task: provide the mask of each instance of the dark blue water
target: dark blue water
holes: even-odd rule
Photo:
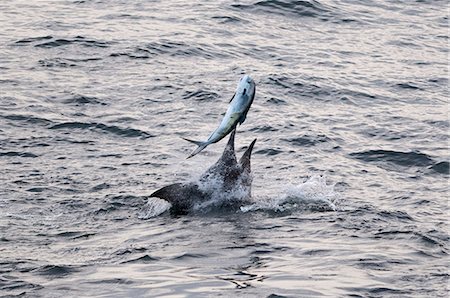
[[[449,171],[448,66],[448,3],[444,1],[353,1],[337,0],[299,1],[277,0],[249,1],[107,1],[95,0],[27,1],[0,1],[0,296],[51,297],[447,297],[449,277],[448,192]],[[240,77],[246,72],[257,82],[257,95],[245,123],[237,129],[236,148],[239,156],[254,137],[258,138],[252,159],[253,203],[240,205],[238,211],[215,210],[176,217],[170,215],[165,202],[147,197],[163,185],[194,180],[219,158],[226,141],[212,145],[193,159],[185,159],[194,147],[180,138],[204,139],[219,123]]]

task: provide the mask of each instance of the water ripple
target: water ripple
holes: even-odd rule
[[[307,147],[308,146],[314,146],[321,143],[329,142],[332,140],[325,135],[319,135],[315,136],[305,135],[301,137],[292,138],[288,139],[282,139],[285,141],[295,146]]]
[[[224,51],[221,49],[211,44],[207,44],[203,43],[199,44],[190,44],[182,42],[178,42],[167,40],[149,43],[145,45],[135,47],[132,49],[121,52],[115,52],[109,55],[112,57],[116,57],[125,56],[134,59],[148,59],[154,57],[165,55],[176,57],[182,56],[191,58],[196,57],[200,57],[206,59],[212,59],[229,58],[231,52]]]
[[[232,8],[233,7],[237,9],[253,11],[263,13],[270,13],[282,15],[284,16],[289,15],[297,17],[310,17],[325,18],[327,11],[323,5],[320,2],[312,0],[298,0],[294,1],[278,0],[264,0],[249,4],[232,4]]]
[[[11,157],[20,157],[31,158],[35,158],[39,156],[32,153],[26,152],[15,152],[11,151],[9,152],[0,152],[0,157],[4,156]]]
[[[369,150],[367,151],[350,153],[351,157],[367,162],[390,163],[406,167],[424,167],[432,165],[434,161],[431,157],[426,154],[418,152],[405,152],[389,150]]]
[[[61,278],[67,275],[72,274],[78,271],[78,270],[75,266],[55,265],[45,265],[33,270],[37,274],[46,276],[49,278]]]
[[[449,163],[448,144],[448,1],[328,0],[149,1],[99,0],[41,1],[0,1],[0,75],[0,178],[0,295],[23,297],[108,296],[127,297],[167,296],[332,297],[446,297],[449,278],[448,194]],[[251,74],[257,85],[256,97],[245,123],[237,130],[236,147],[240,157],[250,139],[259,138],[252,160],[253,187],[251,201],[220,204],[198,205],[199,211],[185,216],[172,216],[169,202],[147,198],[159,184],[191,181],[218,158],[226,141],[219,142],[201,156],[185,160],[189,146],[178,138],[194,127],[202,134],[213,131],[224,108],[241,74]]]
[[[182,95],[183,99],[187,99],[204,100],[214,100],[218,98],[219,96],[220,95],[214,92],[203,90],[198,90],[196,91],[186,91],[184,95],[183,96]]]
[[[97,123],[75,122],[65,122],[50,126],[49,129],[81,129],[98,130],[113,134],[118,136],[127,137],[139,137],[144,139],[149,138],[154,136],[149,133],[141,130],[129,128],[121,128],[116,126],[110,125],[106,125],[102,123]]]

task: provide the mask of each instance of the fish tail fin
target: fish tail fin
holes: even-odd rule
[[[258,139],[254,139],[248,147],[242,156],[240,160],[240,163],[243,169],[249,168],[248,169],[250,172],[250,165],[251,155],[255,144],[257,140]]]
[[[198,146],[200,146],[205,143],[207,142],[205,142],[192,140],[187,138],[182,137],[182,139],[183,139],[194,144]]]
[[[198,146],[187,158],[188,159],[194,156],[200,152],[204,149],[210,144],[209,142],[195,141],[190,139],[184,138],[183,139],[189,142],[193,143]]]

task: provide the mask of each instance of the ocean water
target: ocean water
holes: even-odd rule
[[[449,72],[448,1],[356,0],[167,1],[121,0],[0,1],[0,297],[447,297],[449,289],[449,191]],[[185,216],[171,216],[167,202],[148,197],[153,191],[168,184],[194,180],[220,157],[226,141],[214,144],[195,157],[185,160],[194,147],[180,138],[205,139],[219,123],[241,75],[250,74],[257,83],[256,98],[236,137],[236,152],[240,156],[253,138],[258,138],[252,158],[253,186],[252,199],[235,210],[199,210]]]

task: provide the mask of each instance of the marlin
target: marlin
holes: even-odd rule
[[[195,207],[214,201],[222,207],[231,206],[235,206],[237,202],[241,202],[248,201],[251,196],[251,189],[252,179],[250,158],[256,139],[252,141],[238,162],[236,156],[234,146],[235,128],[231,134],[228,142],[220,159],[204,173],[197,182],[181,183],[177,183],[166,186],[152,193],[149,197],[157,197],[171,203],[171,213],[176,214],[185,214],[195,209]]]
[[[225,115],[219,126],[209,137],[206,141],[196,141],[185,138],[182,138],[199,146],[187,157],[189,158],[194,156],[211,144],[219,141],[232,131],[238,124],[242,124],[245,120],[249,109],[254,99],[256,90],[256,84],[250,76],[244,75],[240,80],[238,84],[237,89],[230,101],[230,103]]]

